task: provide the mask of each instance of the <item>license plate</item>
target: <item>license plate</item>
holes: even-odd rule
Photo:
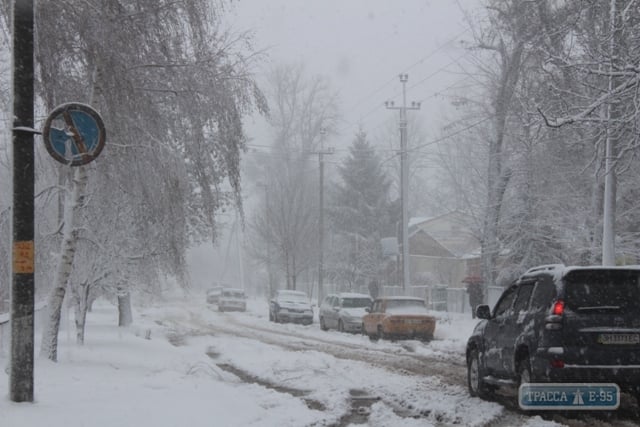
[[[409,324],[420,324],[424,321],[417,319],[408,319],[405,321]]]
[[[602,344],[619,344],[623,345],[630,344],[640,344],[640,334],[600,334],[598,338],[598,342]]]

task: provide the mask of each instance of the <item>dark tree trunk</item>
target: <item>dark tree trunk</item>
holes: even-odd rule
[[[119,313],[118,326],[123,327],[127,327],[133,323],[133,318],[132,314],[130,293],[127,291],[120,292],[119,290],[118,295],[118,307]]]

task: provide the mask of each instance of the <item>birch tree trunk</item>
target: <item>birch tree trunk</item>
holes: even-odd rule
[[[75,169],[71,195],[65,208],[64,215],[63,240],[61,244],[60,259],[56,272],[53,287],[48,300],[48,320],[45,324],[40,351],[41,355],[53,361],[57,361],[58,331],[59,333],[62,306],[69,278],[71,274],[75,255],[79,230],[76,226],[83,207],[88,178],[85,166],[81,166]]]

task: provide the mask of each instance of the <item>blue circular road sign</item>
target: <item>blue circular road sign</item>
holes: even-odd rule
[[[81,166],[94,160],[100,153],[104,147],[106,140],[106,134],[103,121],[99,113],[89,105],[78,103],[66,103],[55,108],[50,114],[46,121],[42,132],[45,146],[50,155],[59,162],[73,166]]]

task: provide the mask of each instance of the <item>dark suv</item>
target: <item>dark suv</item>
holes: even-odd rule
[[[566,267],[562,265],[548,265],[530,269],[503,292],[492,313],[487,305],[478,306],[476,313],[481,320],[475,328],[467,343],[466,354],[469,392],[473,396],[486,397],[490,391],[500,386],[517,386],[524,382],[615,383],[623,390],[639,396],[640,378],[640,267]]]

